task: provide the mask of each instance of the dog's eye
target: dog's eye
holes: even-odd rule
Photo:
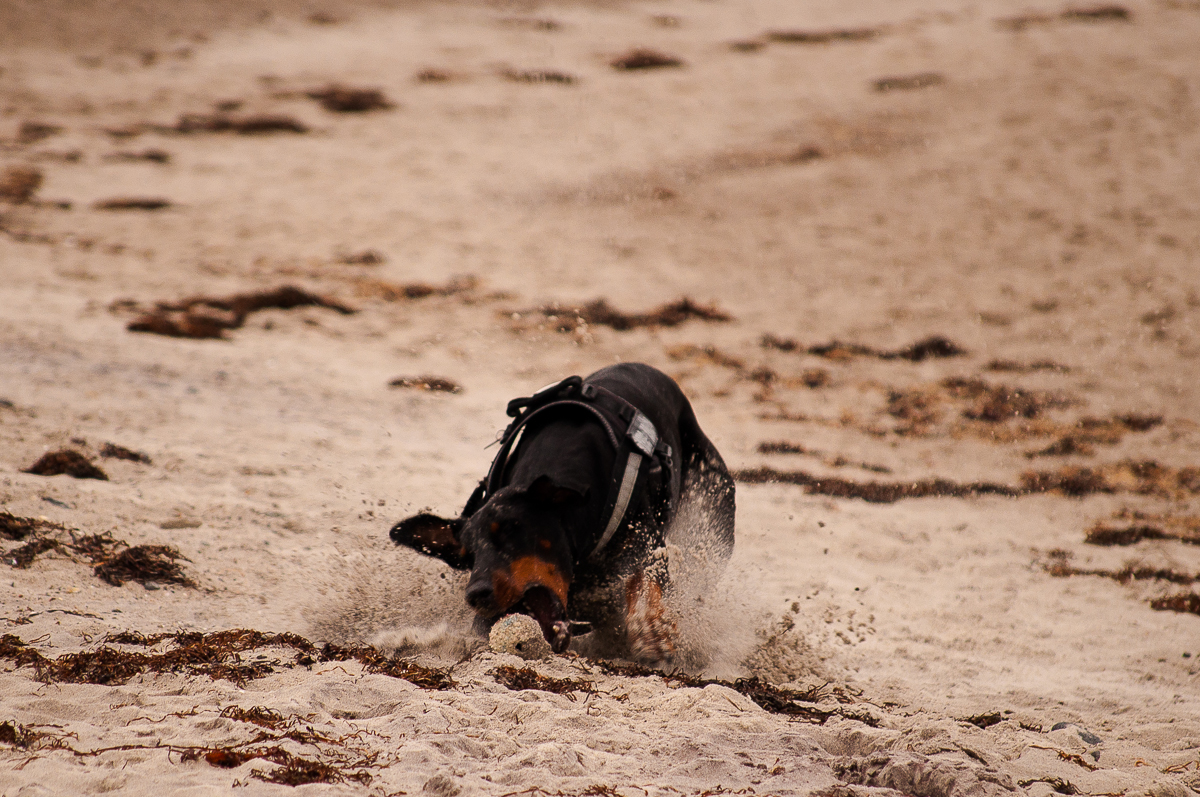
[[[489,527],[491,533],[494,534],[498,533],[500,529],[500,523],[497,521],[493,521]]]
[[[545,550],[550,550],[552,546],[552,542],[548,539],[541,539],[539,542],[540,546]]]

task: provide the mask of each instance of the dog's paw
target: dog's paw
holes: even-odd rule
[[[626,618],[627,640],[631,658],[647,665],[668,665],[673,662],[676,652],[677,624],[670,610],[665,604],[661,584],[641,573],[636,573],[626,585]]]

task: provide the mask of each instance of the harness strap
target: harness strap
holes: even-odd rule
[[[615,505],[607,526],[600,539],[590,554],[590,558],[594,560],[598,558],[602,550],[609,542],[619,527],[627,509],[639,472],[642,460],[642,456],[639,452],[631,451],[628,457],[624,475],[620,485]]]

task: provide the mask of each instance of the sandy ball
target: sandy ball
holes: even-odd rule
[[[510,614],[497,621],[490,631],[489,644],[491,650],[498,653],[506,653],[519,656],[525,659],[538,659],[550,656],[551,650],[549,643],[545,640],[540,626],[532,617],[522,614]]]

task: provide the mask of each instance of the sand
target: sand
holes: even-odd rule
[[[1199,577],[1200,425],[1200,5],[1182,0],[1132,3],[1086,15],[1051,2],[818,2],[674,0],[639,3],[163,4],[7,5],[0,65],[0,170],[35,169],[41,183],[0,200],[0,511],[48,522],[37,534],[60,543],[18,568],[8,563],[26,540],[1,540],[0,795],[253,793],[303,792],[460,795],[903,794],[915,797],[979,797],[1009,792],[1178,797],[1200,790]],[[736,552],[725,575],[683,619],[686,678],[602,666],[587,647],[537,662],[489,652],[471,630],[459,575],[387,541],[390,523],[422,509],[454,515],[487,467],[507,399],[616,361],[647,361],[677,378],[739,482]],[[222,336],[189,340],[127,329],[157,303],[269,291],[291,285],[356,312],[311,305],[241,314],[210,305],[168,316]],[[171,546],[189,583],[102,581],[93,565],[127,546]],[[621,330],[586,320],[589,301],[640,314],[686,296],[733,319]],[[263,631],[232,654],[183,666],[171,653],[197,636],[139,644],[135,634],[207,634],[234,629]],[[81,683],[47,662],[108,647],[141,664],[102,683]],[[390,107],[356,113],[330,112],[308,94],[333,84],[380,90]],[[44,453],[70,448],[105,471],[107,481],[25,473]],[[207,114],[209,128],[286,116],[293,132],[180,131],[183,114]],[[675,57],[682,66],[621,72],[609,63],[639,47]],[[1095,527],[1157,532],[1119,547],[1086,542]],[[530,667],[557,691],[509,688],[505,668]],[[959,356],[899,356],[933,335],[953,343]],[[80,552],[83,536],[111,534],[99,559]],[[390,661],[392,655],[437,670],[436,684]],[[693,512],[679,531],[678,557],[704,520]],[[145,454],[149,463],[100,455],[107,443]]]

